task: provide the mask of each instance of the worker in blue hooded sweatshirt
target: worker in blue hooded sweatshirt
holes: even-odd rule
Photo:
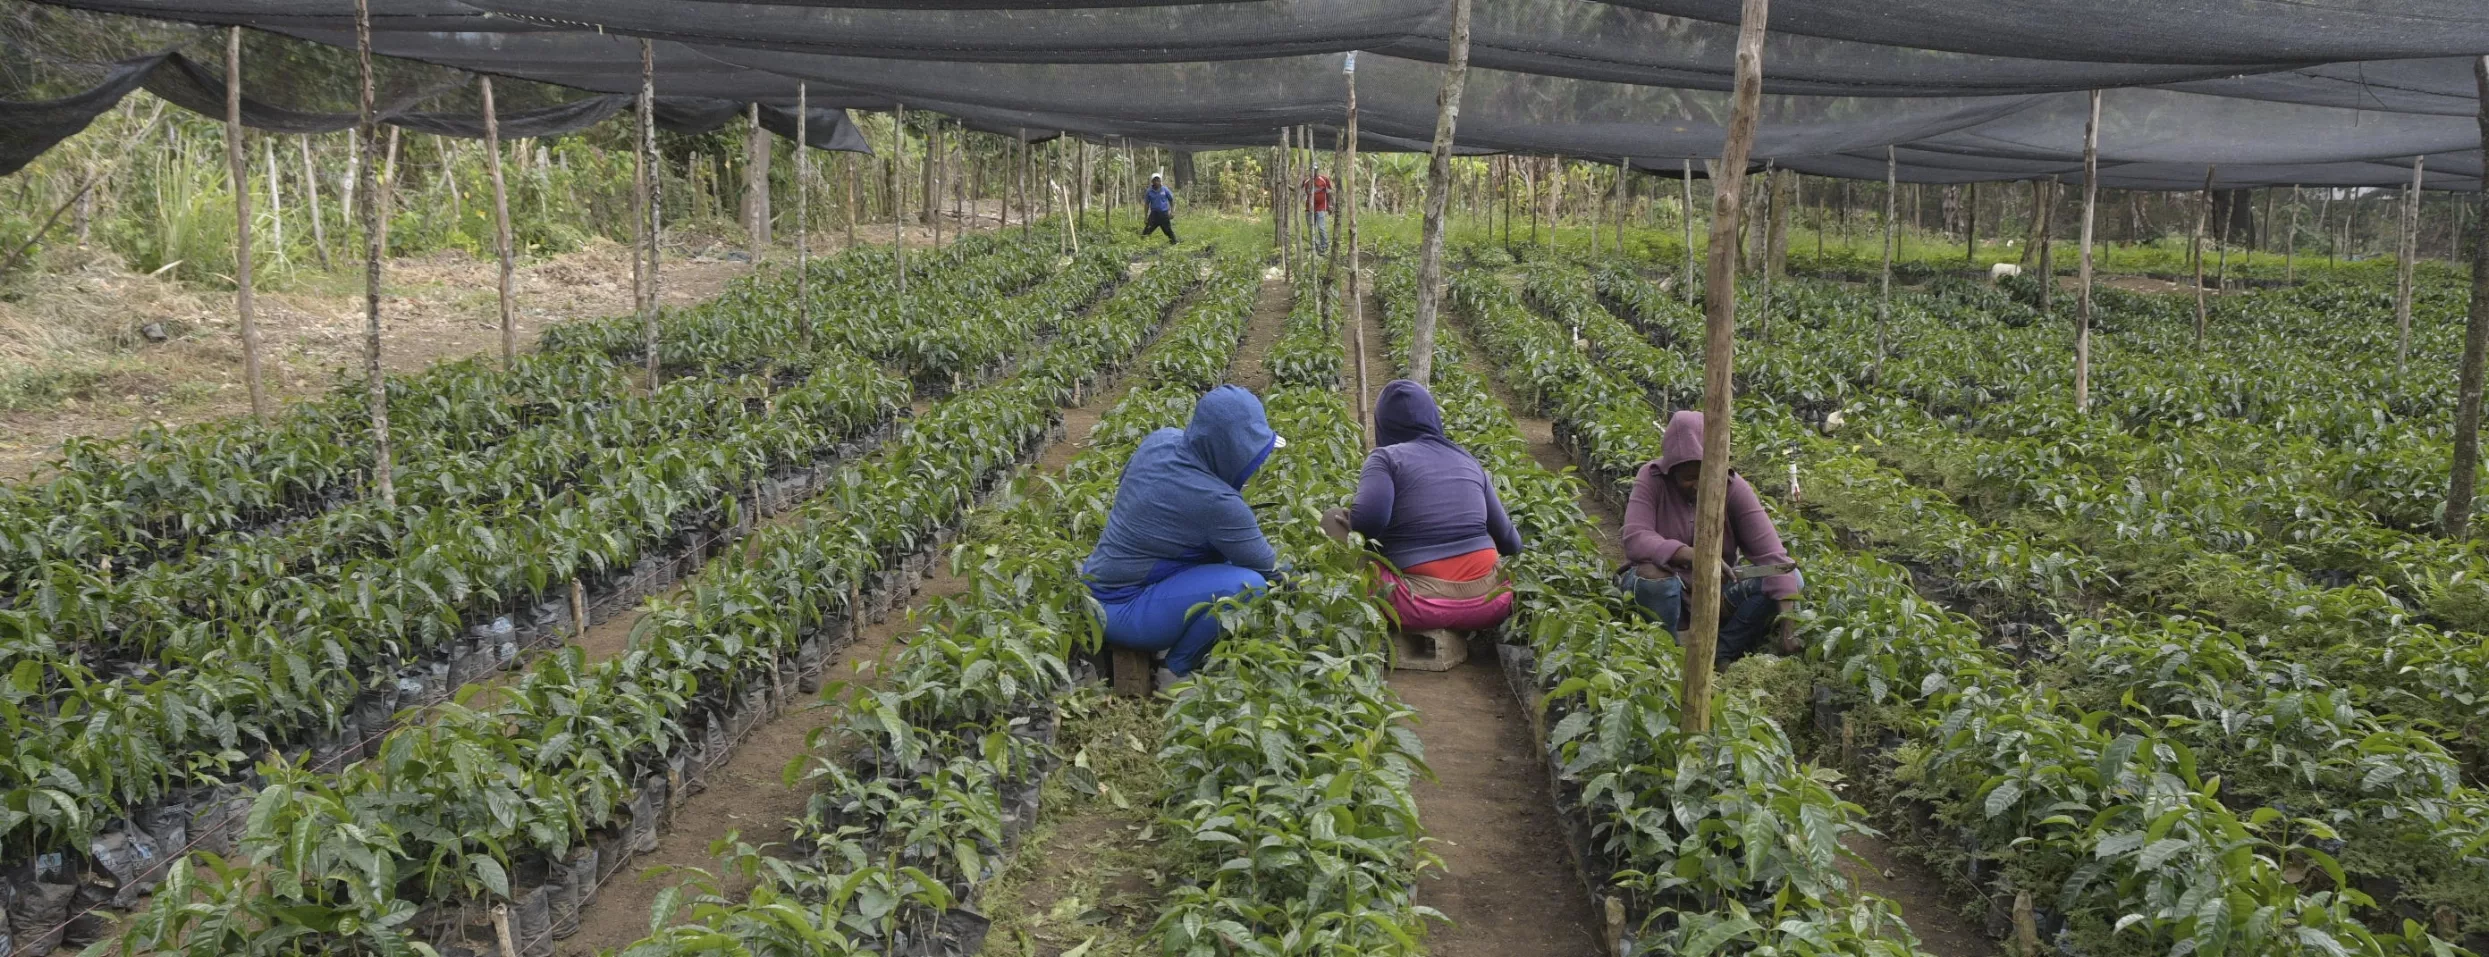
[[[1161,428],[1144,439],[1125,466],[1104,531],[1081,571],[1103,611],[1106,643],[1123,649],[1166,653],[1159,677],[1162,686],[1199,668],[1220,636],[1218,620],[1204,605],[1219,599],[1261,591],[1275,567],[1276,556],[1241,490],[1282,441],[1268,425],[1261,402],[1248,390],[1229,384],[1199,398],[1185,429]]]

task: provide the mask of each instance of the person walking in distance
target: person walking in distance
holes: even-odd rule
[[[1316,255],[1327,254],[1329,242],[1329,231],[1333,186],[1332,181],[1318,169],[1304,184],[1311,216],[1312,237]]]
[[[1154,230],[1164,232],[1170,245],[1176,244],[1177,239],[1172,227],[1172,207],[1174,196],[1164,185],[1161,174],[1153,173],[1144,197],[1147,210],[1147,217],[1142,234],[1145,238]]]

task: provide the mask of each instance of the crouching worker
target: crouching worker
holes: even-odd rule
[[[1643,612],[1675,633],[1681,633],[1691,618],[1687,594],[1692,585],[1698,484],[1703,468],[1705,416],[1695,411],[1676,411],[1663,432],[1662,457],[1639,470],[1625,513],[1621,538],[1628,563],[1615,580]],[[1760,646],[1765,636],[1777,630],[1780,653],[1796,653],[1790,611],[1802,584],[1770,518],[1748,480],[1732,471],[1728,476],[1722,561],[1734,569],[1743,555],[1751,571],[1781,570],[1740,580],[1724,572],[1715,662],[1722,667]]]
[[[1512,611],[1514,596],[1498,571],[1501,558],[1518,554],[1524,545],[1499,500],[1487,473],[1469,453],[1445,437],[1438,407],[1427,389],[1411,380],[1396,380],[1383,387],[1374,412],[1376,443],[1363,465],[1352,508],[1327,512],[1324,529],[1343,541],[1352,529],[1378,545],[1389,566],[1382,571],[1403,630],[1479,631],[1499,625]]]
[[[1081,568],[1090,590],[1104,610],[1105,642],[1115,648],[1165,654],[1158,676],[1161,687],[1199,668],[1220,636],[1219,621],[1206,605],[1223,598],[1260,592],[1275,566],[1275,556],[1241,490],[1282,441],[1273,433],[1258,399],[1246,389],[1224,385],[1198,399],[1186,429],[1161,428],[1144,439],[1125,466],[1100,540]]]

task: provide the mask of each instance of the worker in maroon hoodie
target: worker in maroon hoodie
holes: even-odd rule
[[[1700,411],[1677,411],[1664,428],[1661,458],[1639,470],[1624,516],[1622,538],[1628,564],[1618,572],[1617,583],[1644,612],[1676,634],[1686,627],[1691,616],[1686,594],[1692,583],[1698,481],[1704,468],[1704,418]],[[1728,534],[1721,559],[1731,570],[1743,567],[1756,572],[1767,566],[1787,566],[1783,572],[1743,578],[1724,573],[1716,661],[1723,666],[1760,646],[1765,636],[1777,628],[1781,653],[1795,653],[1790,612],[1802,585],[1774,525],[1750,483],[1732,470],[1728,478],[1725,518]]]

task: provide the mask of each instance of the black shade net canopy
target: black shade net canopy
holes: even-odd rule
[[[1354,50],[1364,147],[1421,150],[1432,136],[1450,21],[1450,0],[1220,0],[1213,2],[974,0],[369,0],[384,122],[448,136],[481,135],[472,75],[500,76],[504,136],[560,135],[624,110],[640,86],[640,40],[653,40],[659,121],[671,130],[713,130],[757,102],[770,129],[792,135],[798,83],[806,93],[812,146],[868,150],[845,111],[906,107],[950,116],[973,129],[1030,139],[1072,135],[1184,149],[1274,145],[1281,127],[1313,126],[1321,143],[1345,123],[1343,68]],[[1763,62],[1765,96],[1754,161],[1822,176],[1883,179],[1889,150],[1902,181],[1932,183],[2079,178],[2089,91],[2102,89],[2101,184],[2143,190],[2288,185],[2364,187],[2406,184],[2418,158],[2430,188],[2478,190],[2483,173],[2472,58],[2489,53],[2489,4],[2474,0],[1777,0]],[[1674,174],[1719,152],[1729,105],[1738,0],[1474,0],[1468,87],[1460,108],[1461,151],[1553,154]],[[244,63],[245,125],[306,133],[352,125],[356,82],[353,0],[0,0],[0,170],[14,170],[137,88],[221,117],[224,89],[216,26],[249,26]]]

